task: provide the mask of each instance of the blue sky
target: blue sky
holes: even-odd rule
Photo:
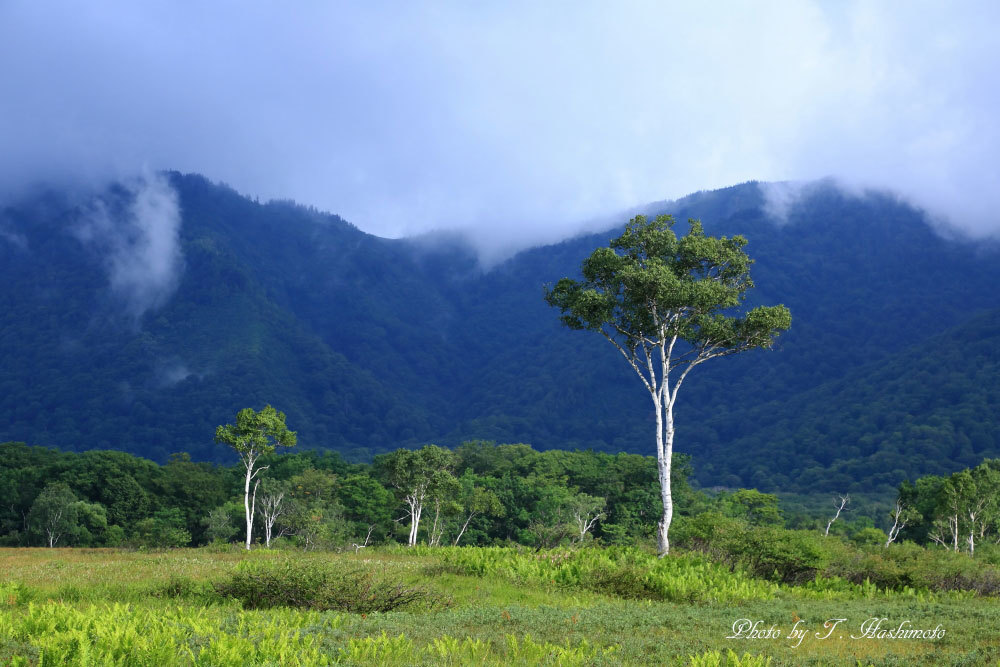
[[[848,186],[888,188],[954,225],[979,235],[999,229],[1000,2],[729,2],[295,3],[170,1],[58,3],[7,0],[0,7],[0,196],[10,196],[34,181],[94,185],[146,169],[196,171],[260,198],[289,198],[340,214],[367,231],[396,237],[436,229],[466,229],[482,248],[498,253],[601,225],[625,208],[752,179],[800,181],[833,175]]]

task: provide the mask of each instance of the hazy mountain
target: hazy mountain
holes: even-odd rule
[[[455,443],[471,438],[529,442],[540,448],[579,447],[652,453],[652,424],[642,388],[606,342],[594,334],[564,330],[542,299],[543,284],[577,273],[582,257],[617,233],[616,229],[522,252],[485,272],[460,238],[444,235],[397,241],[369,236],[339,218],[285,202],[257,203],[197,175],[173,175],[113,188],[85,201],[49,191],[9,206],[0,213],[0,438],[75,449],[118,448],[160,459],[182,449],[201,459],[227,456],[211,442],[214,429],[244,407],[271,403],[285,411],[303,446],[335,448],[355,457],[419,442]],[[1000,345],[995,323],[1000,303],[1000,253],[936,234],[921,213],[885,195],[847,196],[828,184],[810,186],[775,220],[759,185],[750,183],[644,209],[701,218],[710,234],[744,234],[754,259],[755,302],[790,306],[794,325],[775,351],[719,360],[698,369],[684,388],[678,408],[678,449],[692,453],[701,483],[794,489],[895,484],[898,476],[960,467],[1000,451],[1000,434],[995,423]]]

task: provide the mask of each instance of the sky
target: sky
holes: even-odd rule
[[[946,223],[975,235],[995,235],[1000,228],[1000,39],[1000,2],[893,2],[686,2],[277,2],[154,0],[148,2],[1,0],[0,5],[0,199],[39,183],[91,186],[165,169],[202,173],[252,197],[290,199],[338,214],[364,230],[387,237],[445,229],[464,230],[487,256],[608,225],[625,208],[752,180],[801,182],[830,176],[853,188],[888,188]],[[152,204],[170,196],[153,192]]]

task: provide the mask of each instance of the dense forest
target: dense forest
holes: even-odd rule
[[[154,293],[143,292],[133,251],[142,247],[143,212],[136,189],[122,186],[86,198],[48,191],[0,211],[0,309],[0,439],[84,450],[120,449],[168,466],[172,451],[188,451],[193,459],[229,463],[233,455],[207,437],[240,405],[280,404],[304,446],[337,452],[353,464],[393,450],[433,442],[452,447],[471,439],[529,443],[540,451],[554,448],[649,454],[653,428],[641,387],[601,337],[566,331],[542,298],[544,285],[578,274],[581,259],[617,230],[524,251],[493,267],[482,267],[461,238],[380,240],[333,216],[286,202],[259,203],[198,176],[172,173],[163,178],[176,200],[176,268]],[[1000,454],[998,359],[1000,355],[1000,253],[936,231],[923,214],[885,194],[847,195],[827,183],[805,188],[780,219],[771,214],[763,186],[748,183],[642,209],[701,219],[708,233],[747,236],[757,303],[788,305],[794,322],[775,350],[707,364],[692,375],[677,403],[677,448],[691,456],[696,478],[703,487],[755,487],[765,491],[893,494],[901,479],[944,474]]]
[[[264,469],[255,497],[254,542],[265,546],[307,549],[349,549],[396,542],[406,544],[415,519],[406,502],[415,485],[424,485],[428,492],[412,543],[431,545],[521,545],[543,549],[574,544],[651,545],[660,503],[654,458],[589,451],[535,450],[526,445],[472,441],[451,450],[431,445],[415,450],[400,449],[377,457],[372,463],[348,463],[336,452],[312,450],[271,454],[260,461]],[[14,442],[0,445],[0,544],[11,546],[121,546],[157,548],[240,542],[245,534],[243,522],[244,467],[192,461],[188,454],[175,454],[163,465],[119,451],[66,452]],[[947,476],[927,476],[899,483],[896,503],[860,507],[842,495],[843,513],[833,504],[818,513],[750,488],[711,494],[690,486],[690,458],[680,455],[674,467],[674,490],[679,513],[672,530],[682,545],[697,546],[709,533],[764,529],[778,543],[802,531],[818,536],[828,533],[863,546],[883,546],[908,540],[925,546],[937,544],[949,550],[997,556],[994,545],[1000,542],[1000,460],[990,460]]]

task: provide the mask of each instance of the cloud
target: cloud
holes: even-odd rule
[[[0,188],[11,190],[32,179],[93,181],[133,174],[145,167],[200,172],[253,196],[288,197],[340,214],[369,232],[394,236],[436,229],[465,229],[480,247],[494,254],[579,232],[582,220],[601,221],[635,205],[750,180],[807,180],[831,176],[846,184],[891,189],[976,235],[995,234],[999,227],[1000,90],[992,83],[1000,66],[1000,47],[993,33],[1000,20],[1000,4],[986,0],[948,3],[793,0],[763,3],[561,2],[360,4],[197,2],[143,3],[97,0],[51,10],[42,3],[14,0],[0,5],[0,62],[17,64],[0,70]]]
[[[203,374],[192,371],[187,364],[177,357],[174,357],[160,362],[155,372],[154,381],[155,385],[159,388],[166,388],[171,387],[193,376],[199,378],[203,377]]]
[[[164,176],[158,174],[137,178],[124,183],[125,204],[122,208],[118,202],[97,198],[85,210],[73,231],[81,241],[96,248],[102,253],[108,273],[111,290],[122,299],[129,314],[137,321],[146,311],[163,305],[176,288],[183,263],[178,237],[181,224],[181,216],[176,194]]]

